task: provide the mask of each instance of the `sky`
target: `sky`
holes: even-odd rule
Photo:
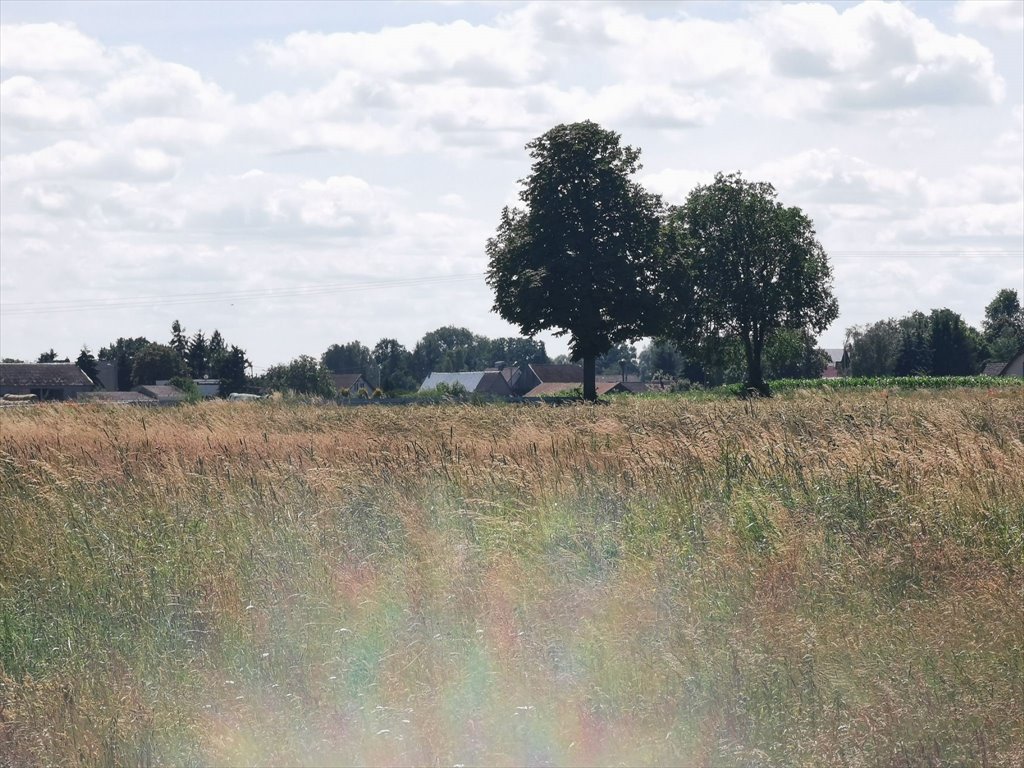
[[[257,371],[301,354],[320,355],[330,344],[396,338],[410,349],[425,332],[455,324],[492,337],[519,333],[491,311],[484,246],[530,169],[524,144],[559,123],[593,119],[643,151],[639,182],[674,206],[719,170],[774,184],[782,202],[807,212],[832,263],[841,316],[818,340],[825,347],[840,347],[848,326],[948,306],[976,326],[999,288],[1024,289],[1024,2],[784,3],[469,3],[24,2],[0,3],[0,356],[31,360],[50,348],[73,359],[85,344],[95,351],[124,335],[166,342],[175,318],[190,332],[215,330],[246,350]],[[550,355],[566,352],[567,338],[543,334]]]

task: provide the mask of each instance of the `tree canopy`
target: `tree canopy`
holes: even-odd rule
[[[534,163],[519,195],[525,208],[503,208],[496,235],[487,241],[486,251],[489,258],[487,281],[495,293],[494,311],[530,336],[547,329],[569,337],[571,357],[584,360],[584,397],[595,400],[595,359],[620,341],[632,341],[646,334],[652,267],[659,235],[661,205],[659,197],[649,194],[631,178],[640,168],[640,150],[620,143],[620,135],[590,121],[559,125],[525,145]]]
[[[779,204],[772,184],[746,181],[740,174],[718,174],[712,184],[699,186],[690,193],[684,205],[671,211],[664,233],[665,258],[661,261],[660,298],[664,334],[689,349],[709,348],[733,337],[741,342],[747,366],[747,387],[767,394],[763,363],[764,350],[773,333],[784,328],[818,333],[826,328],[838,315],[838,304],[832,292],[832,277],[828,257],[818,240],[811,220],[798,208]]]

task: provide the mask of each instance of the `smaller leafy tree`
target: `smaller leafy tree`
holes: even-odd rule
[[[99,360],[116,362],[117,368],[117,387],[121,392],[131,389],[134,360],[136,355],[152,343],[145,337],[124,338],[120,336],[116,341],[106,347],[102,347],[98,354]]]
[[[189,342],[186,334],[178,319],[174,319],[171,328],[171,338],[169,342],[169,346],[173,347],[184,360],[188,351]]]
[[[417,390],[420,381],[414,374],[412,370],[413,362],[413,355],[401,344],[394,338],[383,338],[376,344],[371,353],[371,359],[378,369],[381,389],[391,393]]]
[[[36,362],[42,363],[65,362],[70,362],[69,358],[66,358],[59,360],[56,352],[52,348],[49,350],[41,354]]]
[[[76,361],[76,365],[98,386],[102,386],[99,377],[97,360],[87,346],[83,346],[79,355]]]
[[[1008,361],[1024,349],[1024,311],[1017,291],[1010,289],[1002,289],[985,309],[985,318],[983,322],[983,335],[988,347],[989,359],[997,361]]]
[[[169,379],[186,373],[183,362],[175,349],[167,345],[152,343],[135,354],[132,370],[132,381],[137,385],[152,385],[158,380]]]
[[[202,395],[198,387],[192,377],[179,375],[171,378],[169,384],[179,389],[185,394],[187,403],[196,403],[202,401]]]
[[[974,329],[970,328],[959,314],[947,308],[932,310],[929,317],[931,333],[932,374],[936,376],[971,375],[977,374],[984,350],[982,337]]]
[[[851,375],[859,377],[890,376],[895,374],[900,342],[900,328],[898,322],[892,318],[869,324],[847,328],[846,337],[847,345],[851,350]]]
[[[780,329],[771,335],[765,350],[765,370],[769,379],[813,379],[820,378],[830,362],[829,354],[817,348],[815,337],[804,329]]]
[[[232,393],[244,392],[248,385],[248,380],[246,376],[246,370],[249,364],[244,351],[237,346],[231,345],[221,356],[215,373],[220,382],[219,389],[219,396],[225,397]]]
[[[337,394],[328,370],[316,359],[307,355],[302,355],[288,363],[272,366],[263,377],[268,387],[278,391],[290,391],[296,393],[330,398]]]
[[[929,375],[932,369],[932,335],[930,318],[922,312],[915,312],[899,320],[899,339],[895,362],[895,375],[902,376]]]
[[[208,342],[208,370],[215,376],[219,378],[219,373],[224,357],[227,353],[228,349],[223,337],[219,330],[215,329]]]
[[[192,376],[198,378],[203,378],[208,374],[209,352],[208,343],[201,329],[194,335],[189,343],[186,358],[188,369]]]
[[[740,174],[718,174],[713,183],[692,190],[684,205],[671,211],[663,231],[664,258],[660,261],[660,303],[664,310],[662,333],[690,349],[712,348],[724,339],[736,339],[742,347],[746,363],[746,388],[768,395],[769,391],[764,372],[764,351],[773,333],[780,329],[803,329],[816,334],[828,327],[838,317],[838,304],[832,292],[832,274],[827,254],[817,238],[812,222],[799,208],[782,206],[771,183],[746,181]]]
[[[342,345],[336,344],[330,345],[320,358],[321,364],[334,373],[358,373],[366,375],[368,367],[371,361],[371,351],[357,340]]]

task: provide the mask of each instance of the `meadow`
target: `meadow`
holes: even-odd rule
[[[906,391],[797,392],[762,401],[621,398],[608,405],[537,406],[429,404],[392,408],[213,402],[159,410],[49,404],[0,412],[0,765],[352,765],[1019,766],[1024,756],[1024,387]]]

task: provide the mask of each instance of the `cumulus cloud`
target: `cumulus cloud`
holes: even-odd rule
[[[955,5],[953,14],[956,21],[961,24],[993,28],[1006,32],[1015,32],[1024,30],[1024,4],[1017,0],[961,0]]]
[[[45,83],[25,75],[18,75],[0,82],[0,115],[6,124],[32,131],[43,130],[63,130],[71,128],[86,128],[98,123],[99,111],[95,102],[85,96],[73,82],[59,80]]]
[[[38,73],[99,74],[111,72],[116,65],[114,59],[100,43],[84,34],[70,24],[44,23],[40,24],[0,24],[0,69],[18,72]]]
[[[529,39],[525,39],[514,29],[472,24],[461,20],[446,24],[425,23],[386,28],[374,33],[325,33],[303,31],[288,35],[282,43],[264,42],[258,46],[270,65],[296,72],[334,73],[340,70],[356,70],[373,77],[387,79],[407,79],[424,82],[445,78],[453,78],[476,84],[509,84],[527,81],[543,69],[544,58]]]
[[[181,162],[159,149],[138,147],[126,149],[108,146],[97,146],[83,141],[63,140],[35,152],[5,156],[0,162],[0,171],[6,184],[24,180],[54,178],[64,179],[78,177],[112,179],[135,179],[166,180],[175,176]]]

